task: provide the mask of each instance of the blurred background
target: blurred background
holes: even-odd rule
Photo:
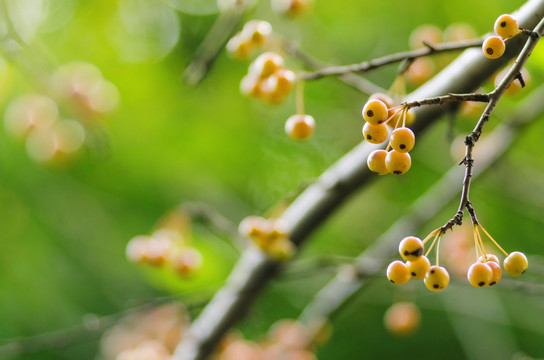
[[[284,133],[284,121],[296,111],[294,91],[280,104],[269,104],[239,94],[240,83],[257,51],[246,62],[233,59],[222,49],[209,72],[196,87],[183,83],[182,74],[219,15],[216,0],[2,0],[0,8],[0,112],[4,125],[0,132],[0,335],[0,359],[107,359],[101,334],[128,309],[171,300],[184,302],[191,317],[224,281],[239,254],[229,238],[195,222],[190,230],[183,218],[178,226],[201,256],[202,265],[180,275],[169,269],[130,263],[124,250],[134,236],[152,234],[178,205],[188,202],[205,203],[236,225],[247,215],[262,215],[312,181],[339,158],[362,141],[360,111],[368,96],[330,78],[308,82],[305,87],[305,110],[316,119],[315,134],[305,142],[295,142]],[[316,349],[318,359],[393,358],[447,359],[517,359],[544,358],[544,265],[542,235],[544,200],[544,161],[541,155],[544,126],[541,116],[518,138],[507,155],[472,185],[471,199],[484,226],[507,251],[522,250],[530,259],[528,274],[487,289],[475,289],[466,282],[462,271],[452,274],[452,285],[441,293],[429,293],[420,282],[396,288],[381,273],[332,320],[333,332],[330,341]],[[490,32],[498,15],[516,10],[524,1],[499,0],[478,2],[463,0],[438,4],[433,0],[405,1],[316,0],[312,8],[299,16],[286,16],[271,9],[270,1],[260,0],[249,7],[234,30],[239,31],[248,19],[261,19],[270,22],[274,32],[298,43],[305,52],[330,63],[348,64],[409,49],[410,33],[421,24],[432,24],[442,31],[455,23],[470,24],[477,36]],[[310,240],[295,262],[320,259],[329,264],[359,254],[404,213],[411,204],[462,158],[456,138],[471,130],[478,118],[477,111],[442,119],[416,141],[411,171],[402,176],[381,176],[350,199]],[[296,317],[320,287],[336,274],[336,266],[326,265],[301,272],[289,271],[270,285],[238,328],[245,338],[258,342],[276,320]],[[503,98],[486,131],[508,117],[527,94],[539,87],[544,77],[544,46],[540,44],[527,65],[530,81],[524,90]],[[400,337],[384,327],[384,312],[397,301],[415,302],[421,313],[421,325],[412,335]],[[415,235],[422,237],[449,219],[457,211],[457,198]],[[368,74],[367,78],[387,90],[395,79],[396,64]],[[444,244],[464,241],[464,230],[457,229],[443,239],[443,257],[455,252]],[[50,345],[48,338],[30,338],[18,349],[12,340],[59,331],[61,340]],[[454,58],[454,54],[433,58],[435,72]],[[302,63],[286,55],[286,68],[302,70]],[[32,125],[20,120],[34,110]],[[68,86],[79,86],[77,94],[67,92]],[[408,84],[408,91],[417,87],[417,81]],[[493,78],[483,88],[491,90]]]

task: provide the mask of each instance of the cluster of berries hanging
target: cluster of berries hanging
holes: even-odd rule
[[[95,65],[83,62],[74,62],[59,66],[47,80],[47,94],[23,94],[9,103],[4,116],[4,125],[8,134],[17,140],[24,141],[28,155],[37,162],[50,164],[62,162],[72,159],[79,150],[84,146],[87,135],[87,124],[97,120],[117,107],[119,100],[119,93],[117,87],[111,82],[103,78],[102,73]],[[66,110],[76,120],[68,118],[64,113]]]
[[[101,351],[100,358],[106,360],[171,360],[176,347],[186,334],[190,325],[189,319],[186,308],[180,303],[169,303],[130,314],[122,318],[103,335],[100,344]]]
[[[262,100],[270,104],[278,104],[283,102],[293,90],[297,79],[296,75],[292,70],[285,68],[283,57],[275,52],[265,52],[257,57],[249,66],[248,73],[241,79],[240,90],[243,95]],[[233,57],[239,59],[246,59],[250,57],[253,50],[259,48],[263,48],[270,44],[273,36],[272,27],[268,22],[260,20],[252,20],[244,25],[243,29],[230,40],[227,45],[227,52]],[[313,134],[315,127],[315,121],[312,116],[304,113],[303,108],[303,95],[301,91],[297,101],[297,114],[288,118],[285,124],[285,130],[288,136],[295,140],[306,140]],[[285,13],[298,13],[309,6],[309,1],[282,1],[273,2],[273,6],[278,7],[278,11]]]
[[[439,251],[440,241],[444,234],[443,228],[438,228],[430,233],[423,241],[417,237],[409,236],[403,239],[399,245],[399,253],[406,262],[394,261],[387,268],[387,277],[393,284],[402,285],[408,282],[411,278],[424,280],[425,286],[432,291],[439,291],[444,289],[448,286],[450,279],[449,274],[445,267],[439,266]],[[467,273],[467,278],[470,284],[478,288],[495,285],[501,279],[502,273],[499,260],[495,255],[486,252],[481,235],[480,230],[489,238],[506,257],[503,262],[503,269],[512,276],[520,276],[528,269],[528,261],[523,253],[516,251],[509,254],[494,240],[481,224],[476,224],[473,228],[476,256],[477,261],[470,266]],[[436,243],[436,265],[432,265],[427,256],[435,245]],[[424,245],[434,237],[428,251],[424,255]]]
[[[233,332],[227,335],[219,345],[218,348],[211,358],[215,360],[239,360],[243,359],[262,360],[317,360],[314,350],[315,346],[327,341],[331,331],[329,327],[322,328],[316,335],[309,331],[308,327],[299,322],[289,319],[283,319],[272,325],[268,333],[259,342],[255,342],[244,339],[239,333]]]
[[[487,38],[482,45],[483,52],[485,56],[491,59],[496,59],[501,57],[504,53],[506,48],[505,45],[505,40],[509,39],[522,32],[524,32],[519,27],[516,19],[510,15],[504,14],[497,18],[494,27],[495,33],[499,36],[492,36]]]
[[[272,32],[272,26],[268,22],[260,20],[251,20],[244,25],[243,29],[230,39],[226,46],[228,54],[234,58],[239,59],[248,59],[253,51],[262,47],[267,43]]]
[[[367,159],[367,163],[370,170],[381,175],[391,173],[399,175],[403,174],[409,170],[411,165],[411,158],[409,153],[413,148],[415,144],[415,136],[411,129],[406,126],[407,123],[413,122],[414,115],[403,105],[388,108],[384,98],[380,99],[374,96],[369,99],[362,109],[362,113],[365,123],[362,130],[365,140],[374,144],[383,144],[389,137],[389,143],[386,150],[376,150],[371,153]],[[389,125],[394,129],[389,136]]]
[[[268,52],[262,54],[253,61],[249,67],[248,74],[241,80],[240,89],[242,94],[263,100],[273,104],[279,103],[285,100],[293,88],[295,83],[296,77],[293,71],[284,68],[284,59],[279,55],[272,52]]]
[[[193,273],[201,267],[203,261],[202,256],[198,250],[190,245],[188,240],[178,231],[166,228],[163,228],[156,231],[151,235],[140,235],[133,238],[128,243],[126,249],[126,255],[129,261],[142,264],[150,265],[156,267],[161,267],[168,265],[181,275],[188,275]]]
[[[295,253],[295,246],[291,241],[282,221],[274,219],[268,219],[268,220],[258,216],[248,216],[239,223],[239,232],[250,239],[258,247],[271,257],[281,261],[288,259]]]

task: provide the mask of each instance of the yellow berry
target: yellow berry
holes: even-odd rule
[[[417,86],[422,84],[431,78],[434,73],[435,69],[434,61],[429,58],[425,57],[420,57],[413,61],[405,73],[405,79],[412,84]]]
[[[492,272],[492,277],[490,283],[489,281],[489,286],[492,286],[499,282],[502,276],[502,271],[500,267],[499,262],[491,261],[486,262],[486,264],[491,268]]]
[[[523,274],[527,270],[528,266],[528,261],[526,257],[523,253],[515,251],[509,254],[504,260],[503,264],[505,271],[509,274],[513,276],[519,276]]]
[[[493,276],[493,272],[491,268],[485,263],[478,262],[471,265],[468,270],[467,274],[467,278],[471,285],[475,287],[484,287],[490,284]]]
[[[404,153],[412,150],[415,144],[415,136],[411,129],[406,127],[402,127],[394,130],[391,134],[390,143],[392,148],[397,151]]]
[[[370,94],[369,100],[373,100],[374,99],[382,101],[386,106],[388,109],[394,106],[395,105],[394,101],[391,97],[386,94],[382,93],[375,93],[371,95]]]
[[[270,243],[268,247],[264,249],[266,253],[278,261],[285,261],[292,257],[296,250],[295,245],[291,242],[289,238],[285,237],[277,239]]]
[[[409,154],[396,151],[397,150],[391,150],[386,157],[386,166],[389,172],[398,175],[403,174],[409,170],[411,165],[411,158]]]
[[[424,281],[425,285],[429,290],[434,291],[440,291],[444,289],[448,286],[450,278],[449,274],[445,268],[437,265],[431,266],[425,277]]]
[[[394,284],[401,285],[405,284],[410,280],[411,276],[407,266],[402,262],[397,260],[392,262],[388,267],[386,272],[388,280]]]
[[[363,106],[362,114],[365,120],[373,125],[377,125],[383,123],[388,117],[388,110],[386,105],[383,101],[376,99],[371,99]]]
[[[504,15],[499,16],[496,21],[494,25],[494,29],[497,34],[501,37],[505,39],[513,37],[519,33],[519,29],[518,25],[517,20],[510,15],[506,14],[502,14]]]
[[[473,27],[471,25],[464,23],[453,23],[447,27],[444,31],[444,41],[449,42],[453,42],[464,41],[476,38],[477,34]]]
[[[399,244],[399,253],[404,260],[408,261],[412,261],[416,260],[422,256],[424,250],[424,246],[421,240],[414,236],[406,236]]]
[[[293,71],[285,69],[280,69],[263,81],[260,87],[263,97],[267,100],[272,103],[278,103],[284,100],[290,92],[293,89],[296,77]]]
[[[240,85],[240,91],[243,95],[253,97],[258,97],[262,94],[261,87],[261,81],[259,77],[249,74],[242,78]]]
[[[253,48],[249,42],[244,40],[238,35],[236,35],[227,42],[226,48],[229,55],[233,58],[243,60],[248,59],[250,55]]]
[[[417,279],[423,279],[430,268],[431,264],[429,260],[426,256],[422,256],[414,260],[408,261],[407,264],[409,270],[412,278]]]
[[[312,5],[314,0],[271,0],[271,6],[273,10],[282,14],[289,16],[295,16],[307,12]]]
[[[415,112],[413,109],[409,109],[406,113],[405,121],[405,125],[409,126],[413,124],[415,120],[416,117]]]
[[[487,58],[494,59],[500,58],[504,54],[505,50],[505,43],[500,37],[496,36],[489,37],[483,42],[482,47],[484,54]]]
[[[315,125],[315,121],[313,117],[309,115],[303,114],[297,114],[288,118],[285,124],[285,130],[288,135],[292,138],[296,140],[304,140],[310,137],[314,131]]]
[[[389,332],[395,335],[404,336],[412,334],[419,328],[421,320],[421,315],[418,307],[414,303],[408,302],[399,302],[392,305],[386,312],[384,316],[384,326]]]
[[[367,164],[369,168],[372,172],[378,173],[379,175],[383,175],[388,174],[389,171],[387,169],[385,165],[385,159],[388,153],[384,150],[375,150],[368,156],[367,160]]]
[[[380,144],[387,140],[389,133],[387,125],[381,123],[377,125],[374,125],[368,122],[366,122],[362,130],[365,139],[369,142],[375,144]]]
[[[254,60],[249,69],[249,73],[262,78],[266,78],[268,77],[278,70],[283,67],[284,62],[283,58],[279,55],[275,53],[271,52],[267,52],[262,54]]]
[[[254,46],[259,47],[265,43],[272,32],[272,26],[267,21],[257,20],[251,20],[244,25],[242,32],[242,37],[249,39],[250,43]]]
[[[424,43],[428,43],[432,45],[439,44],[442,40],[442,34],[441,30],[437,27],[433,25],[427,24],[420,26],[412,31],[409,40],[410,46],[412,49],[416,49],[425,47]]]
[[[493,254],[488,253],[487,252],[485,256],[483,255],[479,257],[478,262],[484,263],[491,262],[495,262],[499,264],[500,262],[497,256]]]

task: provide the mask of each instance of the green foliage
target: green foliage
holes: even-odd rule
[[[19,35],[30,43],[21,56],[34,64],[29,72],[20,57],[0,48],[7,64],[0,63],[0,115],[12,100],[23,93],[44,91],[40,78],[48,74],[49,61],[56,66],[77,60],[95,64],[118,88],[121,98],[118,110],[101,118],[90,136],[89,145],[67,164],[52,167],[30,160],[23,145],[0,130],[0,270],[0,338],[24,337],[81,324],[84,314],[108,315],[159,296],[182,295],[216,288],[225,279],[237,255],[223,240],[202,227],[195,228],[195,245],[204,255],[204,268],[192,278],[179,277],[169,271],[143,269],[125,260],[125,245],[135,235],[149,233],[159,218],[172,207],[187,201],[207,202],[234,223],[251,214],[262,214],[302,185],[310,182],[338,158],[362,140],[360,110],[367,98],[332,79],[323,79],[306,85],[305,109],[317,120],[315,136],[304,144],[291,141],[283,131],[284,120],[294,113],[294,95],[278,107],[258,103],[239,95],[239,83],[248,68],[221,53],[205,80],[195,88],[181,83],[182,72],[216,18],[215,3],[209,0],[129,1],[70,1],[51,1],[50,13],[40,28],[26,27]],[[452,22],[469,22],[480,35],[492,30],[494,18],[521,5],[522,1],[487,1],[477,5],[467,0],[438,3],[434,1],[317,1],[314,12],[294,21],[270,12],[269,1],[260,1],[245,17],[270,20],[275,31],[299,42],[304,50],[322,60],[340,64],[357,62],[407,49],[410,32],[421,23],[432,23],[443,29]],[[334,321],[335,332],[329,344],[317,353],[320,359],[399,358],[437,359],[476,358],[451,319],[458,315],[444,296],[458,296],[465,288],[455,285],[438,295],[425,293],[419,282],[413,295],[422,309],[423,328],[410,339],[396,339],[384,331],[381,316],[392,300],[406,295],[386,285],[383,275]],[[330,254],[354,256],[370,244],[449,168],[461,160],[451,158],[446,118],[420,138],[412,154],[412,169],[402,177],[382,177],[352,199],[321,228],[305,248],[301,258]],[[523,249],[536,266],[529,280],[541,283],[544,276],[540,255],[544,250],[541,239],[544,165],[541,155],[543,121],[531,127],[497,166],[474,184],[471,194],[480,218],[508,250]],[[544,327],[535,320],[542,311],[542,293],[523,297],[507,290],[485,289],[487,295],[502,306],[501,335],[485,342],[500,349],[505,335],[515,351],[544,358]],[[258,339],[277,318],[295,317],[331,272],[292,280],[280,278],[272,290],[266,292],[241,328],[249,338]],[[87,344],[15,358],[26,359],[94,359],[99,345],[94,339]],[[539,44],[528,64],[532,79],[527,92],[541,84],[544,77],[544,44]],[[468,325],[477,322],[485,332],[498,325],[491,319],[477,320],[485,302],[479,302],[462,315]],[[524,95],[503,100],[486,131],[507,116]],[[368,78],[387,89],[395,77],[395,65],[369,74]],[[477,117],[455,119],[454,135],[462,135],[474,126]],[[149,3],[154,5],[123,24],[123,9],[134,10]],[[439,225],[451,217],[458,205],[454,202],[434,218]],[[13,22],[22,24],[26,18],[24,3]],[[288,59],[288,65],[301,68],[296,61]]]

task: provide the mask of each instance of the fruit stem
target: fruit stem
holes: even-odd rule
[[[297,114],[305,114],[304,101],[304,85],[305,81],[300,79],[297,83],[296,98],[296,110]]]
[[[502,253],[506,256],[510,255],[496,242],[493,238],[485,229],[481,224],[478,224],[478,225],[481,229]]]

